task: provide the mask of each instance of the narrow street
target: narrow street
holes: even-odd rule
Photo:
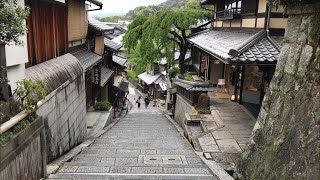
[[[169,122],[158,108],[151,107],[145,108],[143,103],[139,110],[135,105],[130,112],[114,126],[78,155],[69,162],[67,162],[59,169],[57,173],[49,176],[49,179],[179,179],[183,180],[192,179],[218,179],[208,168],[195,153],[192,147],[187,141],[177,130],[173,124]],[[131,103],[134,90],[129,88]]]

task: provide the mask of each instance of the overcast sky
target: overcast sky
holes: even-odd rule
[[[166,0],[98,0],[103,3],[103,9],[101,10],[90,12],[89,16],[97,16],[113,14],[125,14],[130,10],[134,9],[134,8],[139,6],[154,5],[164,2]]]

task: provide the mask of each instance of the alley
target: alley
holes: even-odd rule
[[[65,163],[56,174],[50,175],[49,179],[143,179],[181,179],[185,180],[190,179],[217,179],[208,168],[195,153],[191,145],[180,134],[172,123],[168,121],[158,108],[150,107],[147,109],[134,107],[130,112],[108,131],[100,137],[93,143],[70,161]]]

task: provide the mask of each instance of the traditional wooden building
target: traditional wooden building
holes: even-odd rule
[[[192,56],[193,69],[202,78],[214,84],[223,84],[223,91],[229,93],[234,100],[246,106],[254,115],[258,115],[262,100],[272,78],[280,52],[281,41],[284,34],[287,23],[287,17],[284,13],[282,8],[272,8],[267,4],[267,0],[205,0],[201,2],[203,7],[214,7],[213,11],[214,15],[211,29],[196,33],[189,38],[189,42],[193,43]]]

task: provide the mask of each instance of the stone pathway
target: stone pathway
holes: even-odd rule
[[[234,170],[234,164],[238,159],[249,141],[250,136],[255,123],[251,118],[238,104],[226,99],[211,98],[211,104],[210,108],[212,111],[211,119],[210,117],[206,117],[201,123],[202,130],[204,135],[198,137],[199,144],[203,151],[211,154],[213,160],[222,166],[226,170]]]
[[[49,176],[49,179],[179,179],[183,180],[194,179],[218,179],[208,168],[196,154],[191,146],[186,139],[182,137],[173,124],[166,119],[159,109],[151,107],[147,109],[143,107],[139,109],[135,107],[129,112],[127,116],[120,120],[117,124],[104,134],[98,138],[88,147],[70,161],[65,163],[56,173]]]

